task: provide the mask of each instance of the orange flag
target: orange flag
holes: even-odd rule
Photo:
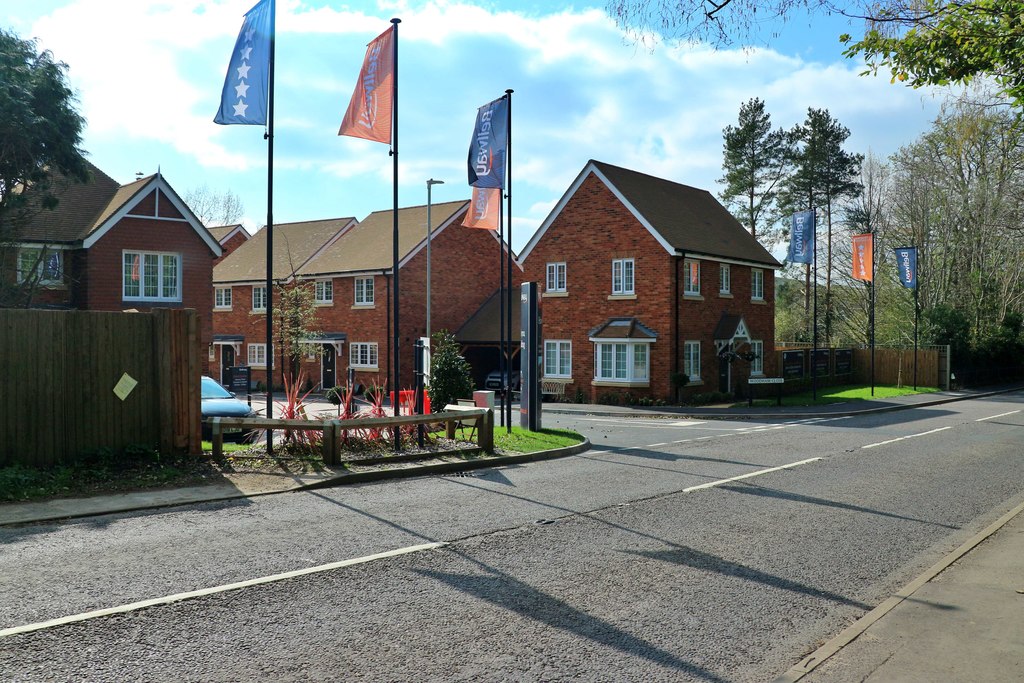
[[[869,233],[867,234],[856,235],[852,237],[853,243],[853,278],[867,282],[873,281],[873,249],[872,245],[873,235]]]
[[[463,222],[463,226],[473,228],[479,228],[497,231],[499,227],[499,218],[501,203],[501,188],[473,187],[472,198],[469,209]]]
[[[392,87],[394,80],[394,26],[381,34],[369,44],[356,86],[338,134],[362,138],[387,144],[391,144],[392,104]]]

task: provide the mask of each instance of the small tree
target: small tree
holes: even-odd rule
[[[433,411],[438,412],[443,411],[444,406],[460,398],[466,398],[472,395],[473,387],[470,365],[462,355],[452,334],[444,330],[431,335],[434,347],[431,354],[431,384],[429,388],[429,395]]]

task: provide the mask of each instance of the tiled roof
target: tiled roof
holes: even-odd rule
[[[691,254],[723,257],[781,267],[777,260],[748,232],[710,192],[598,161],[590,162],[625,198],[664,239],[675,248]]]
[[[351,217],[290,223],[275,224],[273,230],[273,254],[272,277],[276,280],[286,280],[302,267],[315,253],[356,220]],[[264,226],[214,267],[213,282],[218,283],[262,281],[266,279],[266,261],[267,231]]]
[[[54,177],[53,182],[58,200],[57,206],[51,210],[41,209],[19,230],[18,240],[54,243],[72,243],[82,240],[130,197],[135,193],[126,194],[120,185],[94,165],[86,161],[90,178],[85,182],[79,183],[58,175]],[[125,188],[133,187],[138,183],[133,183]]]
[[[456,341],[466,344],[477,343],[495,343],[499,341],[501,327],[500,322],[501,303],[499,299],[500,290],[496,290],[481,306],[459,329],[455,334]],[[514,294],[512,310],[512,330],[520,330],[520,308],[518,294]],[[518,331],[511,336],[518,344]]]
[[[311,276],[341,273],[391,270],[393,263],[393,210],[374,211],[357,225],[346,232],[344,236],[300,269],[299,275]],[[423,206],[400,208],[398,212],[399,260],[403,260],[426,239],[426,227],[427,207]],[[468,201],[459,201],[431,204],[431,230],[436,230],[468,206]]]
[[[657,333],[636,318],[613,317],[591,330],[588,334],[589,339],[628,339],[653,340],[657,338]]]
[[[209,227],[207,229],[214,238],[219,242],[220,242],[230,234],[240,228],[244,231],[244,228],[239,224],[234,224],[232,225]]]

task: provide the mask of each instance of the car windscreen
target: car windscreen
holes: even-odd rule
[[[232,398],[232,395],[214,380],[203,376],[201,386],[201,399],[213,399]]]

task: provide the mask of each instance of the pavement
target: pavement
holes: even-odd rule
[[[1023,502],[832,639],[801,659],[775,683],[812,682],[927,682],[1024,681],[1024,514]],[[568,456],[590,449],[589,440],[578,446],[530,454],[483,456],[471,459],[441,455],[426,460],[307,474],[227,473],[221,481],[202,486],[0,505],[0,526],[21,525],[267,495],[408,476],[419,476]],[[647,407],[557,403],[542,404],[547,414],[714,419],[801,419],[823,416],[862,415],[925,407],[1024,390],[1017,384],[983,390],[952,391],[812,407]],[[312,396],[312,412],[335,410],[333,406]],[[265,396],[253,395],[253,403],[265,402]]]

